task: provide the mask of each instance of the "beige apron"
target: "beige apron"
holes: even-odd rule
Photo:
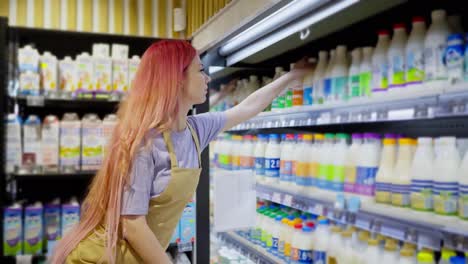
[[[184,209],[188,202],[192,199],[198,183],[201,171],[200,147],[198,137],[193,128],[187,122],[187,125],[191,133],[197,149],[199,164],[199,168],[194,169],[182,168],[178,168],[178,163],[172,142],[170,132],[164,132],[163,137],[170,157],[171,165],[171,178],[167,187],[159,196],[151,199],[149,203],[149,210],[146,218],[148,225],[164,249],[168,247],[170,240]],[[66,259],[66,263],[109,263],[105,254],[105,231],[103,226],[99,226],[83,240],[77,246]],[[116,263],[143,263],[137,254],[131,247],[126,240],[120,238],[117,248],[117,256]]]

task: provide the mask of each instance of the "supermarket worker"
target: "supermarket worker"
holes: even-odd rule
[[[310,68],[305,59],[298,62],[296,69],[253,93],[238,105],[224,112],[203,114],[186,117],[193,105],[204,103],[206,99],[210,78],[205,74],[203,65],[195,49],[188,42],[181,40],[164,40],[152,44],[144,53],[128,96],[119,107],[118,112],[119,121],[113,133],[102,166],[93,180],[88,193],[82,205],[80,222],[61,239],[53,252],[52,263],[170,263],[165,251],[185,206],[193,196],[197,186],[201,170],[200,153],[217,134],[251,118],[265,109],[270,103],[292,80],[301,79]]]

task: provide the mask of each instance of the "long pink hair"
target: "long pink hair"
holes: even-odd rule
[[[182,95],[182,83],[185,71],[189,66],[196,55],[196,51],[188,42],[180,40],[164,40],[152,44],[144,53],[132,84],[128,98],[120,104],[117,114],[119,121],[107,148],[107,154],[100,169],[94,178],[82,206],[81,217],[79,224],[69,231],[58,243],[54,252],[52,263],[64,263],[67,257],[77,245],[101,223],[105,223],[106,233],[106,253],[111,263],[115,262],[116,247],[119,239],[119,227],[121,214],[122,196],[125,185],[130,182],[130,169],[132,165],[132,161],[150,129],[155,129],[159,133],[169,130],[176,120],[179,110],[179,99]]]

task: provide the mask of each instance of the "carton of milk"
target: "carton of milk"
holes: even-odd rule
[[[195,238],[195,214],[196,212],[195,203],[192,199],[186,206],[183,212],[180,222],[180,243],[183,244],[187,243],[194,242]]]
[[[34,115],[30,115],[26,120],[23,125],[23,143],[22,168],[26,172],[32,173],[36,173],[40,172],[42,159],[41,138],[41,121],[38,116]]]
[[[19,78],[19,95],[40,95],[40,87],[39,64],[39,54],[37,50],[33,48],[29,44],[18,50],[18,56]]]
[[[81,147],[81,121],[76,113],[65,113],[60,123],[60,144],[59,159],[60,169],[65,172],[73,172],[78,171],[80,167]]]
[[[23,226],[22,221],[23,215],[21,206],[19,204],[15,204],[11,206],[4,209],[3,216],[3,232],[4,236],[3,241],[3,256],[14,256],[22,254],[22,248]]]
[[[58,97],[58,81],[57,76],[58,68],[57,58],[49,52],[45,51],[43,55],[40,58],[40,67],[41,83],[41,87],[44,92],[46,96],[54,98]]]
[[[70,98],[76,96],[77,84],[77,69],[75,61],[71,59],[71,57],[67,56],[59,62],[59,80],[60,92],[63,98]]]
[[[88,114],[83,117],[82,124],[82,147],[81,156],[82,166],[82,170],[98,170],[102,162],[103,156],[103,146],[102,142],[103,138],[103,131],[102,122],[96,114]]]
[[[16,171],[20,167],[22,163],[22,149],[21,126],[21,118],[15,114],[8,114],[6,122],[6,170],[8,173],[12,173]]]
[[[33,255],[42,253],[43,243],[43,208],[42,203],[38,202],[34,204],[25,208],[24,229],[24,235],[23,242],[24,254],[29,254]]]
[[[94,64],[93,57],[91,57],[89,53],[84,52],[76,57],[77,77],[77,96],[81,98],[93,98],[94,82],[93,78],[94,76]]]
[[[42,164],[44,171],[49,172],[57,172],[59,163],[59,137],[60,123],[58,117],[53,115],[49,115],[45,117],[42,128],[42,145],[41,143],[42,151]]]
[[[51,254],[57,242],[60,238],[61,232],[61,226],[60,222],[61,218],[61,207],[58,198],[51,203],[46,205],[44,209],[45,233],[45,241],[48,254]]]
[[[73,198],[69,203],[65,204],[62,205],[61,212],[61,235],[62,237],[72,228],[77,224],[79,223],[80,217],[80,206],[78,202],[77,202],[75,198]]]
[[[112,77],[112,60],[108,57],[96,57],[93,59],[94,63],[94,77],[93,75],[94,83],[94,90],[96,98],[107,98],[112,91],[111,79]]]

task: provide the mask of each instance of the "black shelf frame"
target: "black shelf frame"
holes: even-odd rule
[[[23,118],[30,114],[36,114],[42,118],[48,114],[54,114],[60,117],[67,112],[76,112],[81,118],[84,114],[94,112],[102,118],[107,114],[115,113],[120,102],[101,99],[78,99],[74,100],[58,99],[44,99],[40,105],[29,104],[26,97],[9,97],[8,92],[8,79],[14,76],[14,63],[8,64],[17,57],[17,48],[31,43],[39,52],[50,51],[60,59],[67,55],[73,57],[82,52],[92,52],[92,43],[123,44],[129,45],[129,56],[137,55],[141,57],[147,48],[153,43],[162,39],[157,38],[98,33],[67,31],[8,26],[8,19],[0,16],[0,110],[4,118],[13,110],[16,103],[19,108],[19,113]],[[7,180],[13,179],[18,188],[18,199],[29,199],[48,200],[54,195],[67,197],[75,196],[83,197],[95,172],[78,172],[71,174],[54,173],[42,174],[6,174],[4,166],[5,162],[5,139],[0,139],[0,206],[3,215],[3,209],[10,201],[6,188]],[[189,258],[197,263],[209,263],[209,257],[209,200],[208,172],[203,170],[196,196],[196,242]],[[0,247],[0,263],[15,263],[15,257],[3,257],[3,242]],[[209,163],[208,149],[202,153],[202,165],[208,169]],[[208,112],[208,103],[194,107],[196,113]],[[0,124],[0,132],[2,136],[6,135],[5,126],[3,120]],[[0,232],[0,239],[3,241],[3,216],[0,221],[2,228]],[[52,191],[45,191],[38,186],[39,183],[48,187]],[[174,245],[169,249],[173,253],[179,250]],[[44,259],[40,257],[34,257],[33,263]],[[61,192],[57,195],[57,191],[65,188]]]

